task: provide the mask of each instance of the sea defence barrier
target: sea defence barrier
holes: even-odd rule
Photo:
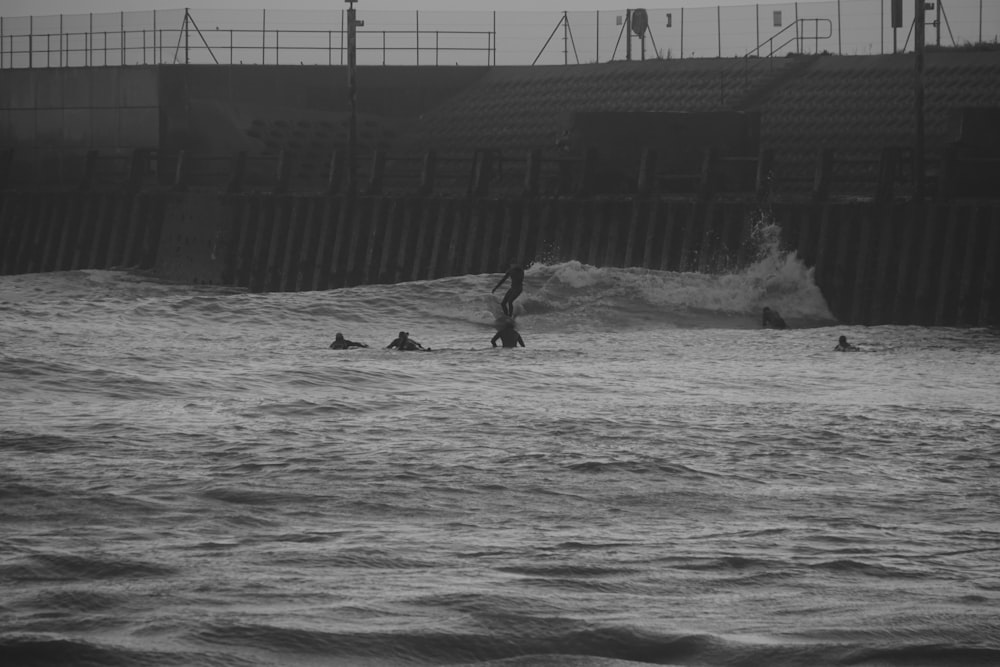
[[[1000,201],[975,199],[916,202],[911,200],[761,201],[752,196],[553,196],[513,197],[417,195],[373,195],[120,189],[111,191],[5,191],[0,194],[0,274],[83,269],[136,268],[166,280],[198,284],[225,285],[260,291],[323,290],[365,284],[426,280],[456,275],[502,272],[511,258],[551,261],[578,260],[589,265],[719,273],[738,270],[755,261],[758,245],[753,232],[762,219],[780,226],[782,247],[797,253],[810,268],[836,319],[852,325],[905,324],[953,326],[997,326],[1000,322]]]

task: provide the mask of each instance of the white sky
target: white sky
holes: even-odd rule
[[[0,16],[39,16],[65,14],[78,14],[177,9],[253,10],[258,9],[289,10],[336,10],[346,8],[347,4],[342,0],[0,0]],[[658,9],[691,8],[755,4],[760,0],[654,0],[650,2],[639,0],[358,0],[356,7],[359,11],[408,10],[432,11],[443,10],[482,11],[577,11],[610,10],[638,7]],[[799,0],[804,4],[811,0]]]

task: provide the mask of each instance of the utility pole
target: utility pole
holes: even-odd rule
[[[913,167],[914,179],[914,196],[917,201],[921,201],[924,196],[925,167],[924,158],[924,80],[923,82],[926,8],[925,0],[914,0],[914,34],[915,56],[915,86],[914,91],[915,119],[916,123]]]
[[[349,123],[347,185],[348,193],[352,196],[357,195],[358,185],[358,143],[357,120],[357,86],[356,71],[357,27],[365,23],[356,21],[356,12],[353,4],[358,0],[345,0],[349,5],[347,12],[348,46],[348,78],[350,113]]]

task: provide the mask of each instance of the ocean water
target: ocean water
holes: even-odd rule
[[[987,330],[839,326],[797,258],[773,251],[742,272],[719,276],[591,267],[574,262],[531,266],[516,319],[527,348],[492,349],[495,274],[321,292],[254,294],[218,287],[174,285],[126,270],[0,276],[0,663],[7,665],[712,665],[997,665],[1000,657],[1000,334]],[[383,349],[402,328],[434,351],[406,353]],[[760,310],[775,307],[792,326],[784,331],[760,329]],[[338,331],[370,348],[335,352],[326,347]],[[854,354],[832,351],[840,334],[863,348]]]

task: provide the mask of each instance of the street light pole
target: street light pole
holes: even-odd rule
[[[356,49],[357,23],[354,3],[358,0],[345,0],[349,5],[347,12],[348,44],[348,78],[350,113],[349,124],[348,151],[348,185],[347,189],[349,194],[353,196],[357,194],[358,184],[357,174],[358,152],[357,111]]]
[[[925,186],[924,143],[924,83],[923,79],[924,61],[926,4],[924,0],[915,0],[914,5],[915,82],[914,96],[915,114],[915,139],[913,168],[914,172],[914,196],[918,201],[923,199]]]

